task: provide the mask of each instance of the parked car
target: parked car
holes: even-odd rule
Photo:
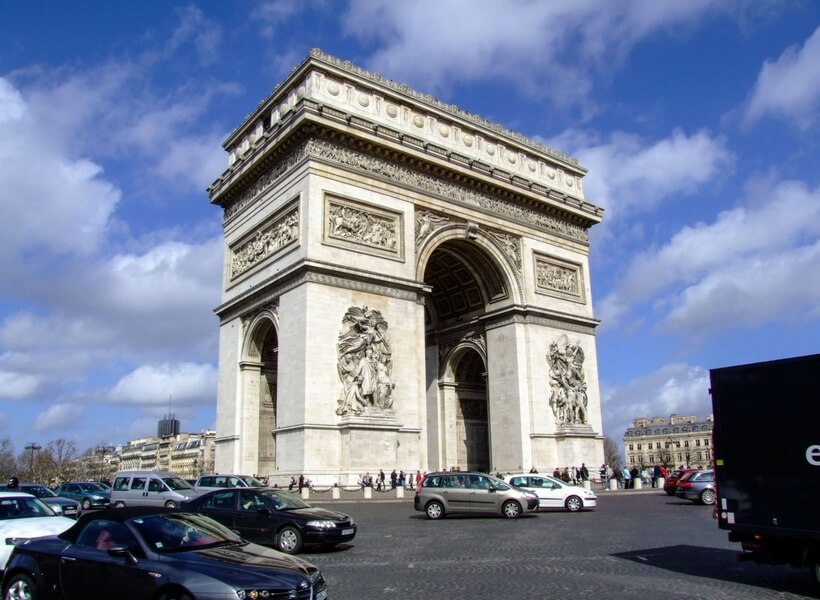
[[[694,502],[709,505],[714,504],[717,496],[713,469],[708,470],[699,470],[688,473],[679,480],[675,493],[677,497],[688,499]]]
[[[75,519],[79,516],[80,508],[80,504],[74,500],[58,496],[51,490],[43,485],[30,483],[19,483],[15,491],[19,491],[30,494],[40,499],[48,505],[56,514]],[[7,491],[7,483],[0,485],[0,491]]]
[[[414,497],[414,509],[425,513],[429,519],[439,519],[448,514],[463,513],[497,513],[509,518],[517,518],[527,511],[536,509],[539,504],[538,496],[533,492],[514,487],[501,480],[483,473],[471,472],[442,472],[426,474]]]
[[[0,573],[6,568],[7,562],[15,544],[30,538],[53,535],[63,532],[76,523],[74,520],[57,514],[41,500],[29,494],[18,492],[2,491],[0,495]]]
[[[182,503],[201,495],[202,490],[197,490],[186,481],[170,472],[154,471],[121,471],[116,474],[111,493],[111,505],[117,508],[128,506],[162,506],[176,508]]]
[[[224,599],[251,598],[284,598],[326,600],[327,594],[326,583],[319,569],[310,563],[246,541],[207,516],[158,507],[139,507],[86,512],[72,527],[55,538],[37,540],[15,547],[7,566],[2,585],[3,598],[59,597],[64,598],[117,598],[121,600],[152,598],[187,600],[194,598]]]
[[[677,485],[681,477],[685,474],[699,470],[695,468],[683,468],[671,471],[665,480],[663,489],[669,496],[674,496],[676,491]]]
[[[208,490],[240,487],[245,488],[263,488],[268,486],[256,478],[248,475],[222,474],[201,475],[194,485],[196,489]]]
[[[108,506],[110,501],[110,493],[95,484],[86,482],[67,482],[62,484],[56,489],[55,493],[60,496],[78,501],[84,510],[88,510],[94,508],[104,508]]]
[[[505,475],[504,480],[514,486],[534,492],[539,498],[539,509],[552,508],[564,508],[572,513],[589,508],[594,508],[597,504],[597,496],[592,491],[579,486],[571,485],[549,476],[537,474],[528,474],[521,473]]]
[[[271,545],[283,552],[291,554],[298,553],[306,545],[320,545],[327,547],[352,540],[356,536],[357,526],[351,517],[335,510],[313,507],[292,493],[272,488],[231,488],[212,491],[181,505],[182,510],[205,514],[238,533],[250,541],[265,545]]]

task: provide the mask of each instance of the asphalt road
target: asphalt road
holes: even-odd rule
[[[599,492],[599,508],[581,513],[541,512],[513,520],[492,517],[454,516],[431,522],[413,508],[412,492],[407,499],[358,502],[311,500],[316,506],[332,506],[353,516],[360,527],[354,542],[329,551],[309,550],[303,556],[319,566],[328,580],[331,600],[356,600],[376,598],[433,599],[616,598],[711,599],[787,599],[820,597],[807,569],[764,566],[735,560],[740,546],[729,542],[712,517],[712,508],[692,504],[653,490],[638,492]]]

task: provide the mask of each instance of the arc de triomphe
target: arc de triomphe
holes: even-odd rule
[[[216,310],[220,324],[216,471],[269,475],[276,482],[301,473],[317,483],[353,484],[360,473],[395,470],[477,469],[494,472],[602,464],[604,453],[589,270],[589,229],[601,220],[603,210],[583,200],[582,169],[576,160],[468,113],[315,50],[263,100],[225,142],[229,167],[209,188],[210,200],[224,210],[225,257],[222,302]]]

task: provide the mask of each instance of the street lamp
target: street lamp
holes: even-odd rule
[[[34,483],[34,470],[35,452],[41,450],[42,446],[36,443],[32,442],[25,446],[25,450],[29,450],[31,454],[30,459],[30,480]]]
[[[113,454],[115,447],[108,445],[101,445],[97,447],[97,452],[100,457],[99,476],[99,480],[102,481],[104,476],[104,459],[107,454]]]

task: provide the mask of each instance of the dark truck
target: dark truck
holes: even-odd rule
[[[815,581],[820,585],[820,354],[710,370],[711,390],[714,418],[714,459],[718,496],[716,509],[720,529],[729,530],[729,541],[741,543],[743,551],[738,558],[765,564],[790,564],[796,567],[808,566]]]

